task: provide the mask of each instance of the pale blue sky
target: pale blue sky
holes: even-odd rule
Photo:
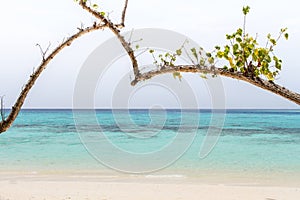
[[[300,86],[299,82],[300,68],[298,50],[300,42],[300,15],[298,2],[294,0],[277,1],[265,0],[258,1],[252,0],[245,1],[231,0],[224,1],[216,0],[205,1],[199,0],[176,1],[170,0],[153,0],[149,1],[135,0],[129,0],[129,6],[127,15],[126,30],[149,27],[170,29],[186,35],[193,39],[209,51],[217,44],[225,44],[225,34],[233,31],[242,25],[241,7],[246,4],[250,6],[251,10],[248,20],[248,31],[253,34],[259,33],[259,41],[265,42],[265,37],[269,32],[276,35],[281,28],[288,26],[291,40],[280,42],[276,50],[276,55],[284,60],[283,69],[277,82],[295,91],[300,92]],[[5,95],[6,107],[12,106],[22,87],[35,67],[39,64],[41,59],[39,50],[34,44],[39,43],[46,47],[50,41],[54,47],[65,37],[75,32],[81,22],[87,25],[92,23],[93,19],[71,0],[51,0],[46,1],[34,0],[20,1],[1,1],[0,14],[1,29],[0,36],[0,68],[1,72],[0,87],[0,95]],[[71,108],[74,85],[79,69],[89,54],[104,41],[113,35],[107,30],[98,32],[85,36],[63,52],[53,61],[42,75],[28,97],[24,107],[56,107],[61,108],[66,107]],[[298,108],[294,104],[272,94],[239,81],[224,79],[227,106],[231,108],[235,107],[252,108]],[[190,78],[199,94],[198,98],[202,100],[200,104],[202,108],[209,106],[209,97],[205,87],[201,86],[202,79],[192,75]],[[111,19],[118,19],[123,5],[123,0],[115,0],[111,1],[103,1],[103,10],[110,11]],[[137,105],[141,106],[143,101],[148,105],[150,102],[143,100],[137,100]],[[106,106],[106,102],[97,104],[99,106]],[[164,100],[158,98],[158,102]]]

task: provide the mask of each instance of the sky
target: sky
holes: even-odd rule
[[[283,60],[283,69],[276,82],[299,93],[300,89],[299,79],[300,69],[298,50],[300,42],[300,15],[297,1],[293,0],[278,1],[264,0],[259,1],[255,0],[240,1],[236,0],[228,0],[224,1],[216,0],[205,1],[201,0],[188,0],[184,1],[160,0],[143,1],[139,0],[129,0],[125,31],[142,28],[160,28],[167,29],[181,33],[191,38],[210,52],[216,44],[222,45],[226,43],[225,34],[233,32],[244,24],[241,9],[245,5],[249,5],[251,10],[247,20],[247,31],[254,35],[258,32],[258,39],[263,45],[268,32],[276,36],[281,28],[287,27],[291,38],[287,41],[281,40],[276,49],[276,55]],[[74,33],[81,24],[89,25],[93,23],[94,18],[84,11],[72,0],[48,0],[6,1],[2,0],[0,10],[1,29],[0,34],[0,96],[5,96],[5,107],[11,107],[17,98],[22,88],[35,68],[40,64],[41,60],[40,50],[36,47],[37,42],[46,48],[50,42],[52,48],[60,43],[62,39]],[[113,36],[109,30],[95,32],[83,37],[66,49],[51,62],[41,76],[32,90],[29,94],[24,106],[26,108],[72,108],[74,85],[80,69],[90,53],[105,41]],[[299,108],[295,104],[275,95],[240,81],[223,78],[227,108]],[[170,96],[164,96],[164,92],[154,88],[136,94],[130,105],[134,107],[146,107],[158,105],[163,105],[167,107],[176,107],[176,101]],[[210,94],[202,79],[197,75],[185,75],[193,88],[199,102],[199,107],[208,109],[211,105]],[[111,19],[118,21],[124,2],[120,0],[102,1],[99,4],[103,10],[109,13]],[[109,107],[112,98],[110,85],[106,83],[103,87],[98,86],[99,95],[95,94],[96,107]],[[115,71],[108,76],[107,80],[118,82],[118,76],[114,76]]]

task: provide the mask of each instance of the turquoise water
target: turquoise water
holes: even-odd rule
[[[227,110],[224,125],[219,140],[209,155],[202,159],[199,156],[200,148],[210,125],[211,111],[207,110],[184,111],[176,110],[161,111],[157,110],[133,110],[129,112],[130,119],[126,118],[128,111],[122,110],[96,110],[96,116],[106,137],[116,146],[126,152],[144,154],[151,153],[164,148],[173,141],[180,131],[187,135],[180,140],[191,139],[191,134],[195,131],[196,135],[188,149],[176,162],[170,164],[165,170],[173,170],[177,173],[210,171],[280,173],[292,176],[300,173],[300,110]],[[0,136],[0,168],[1,172],[10,171],[75,171],[79,172],[103,170],[110,171],[111,169],[105,166],[91,156],[79,138],[74,121],[72,110],[23,110],[18,117],[13,127],[7,132]],[[82,116],[84,123],[79,128],[92,139],[100,130],[90,122],[90,117],[82,111]],[[111,152],[107,152],[104,148],[102,152],[113,159],[117,157]],[[197,120],[197,126],[195,126],[195,120]]]

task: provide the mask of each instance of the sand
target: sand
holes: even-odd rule
[[[72,199],[79,200],[143,200],[186,200],[242,200],[300,200],[300,187],[294,186],[289,186],[281,183],[277,185],[270,186],[258,184],[243,184],[233,183],[219,184],[210,182],[206,183],[201,180],[191,180],[181,177],[162,177],[156,178],[149,176],[107,176],[103,175],[99,176],[84,175],[42,174],[25,174],[21,175],[3,174],[0,177],[0,200],[68,200]]]

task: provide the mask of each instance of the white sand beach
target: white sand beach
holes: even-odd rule
[[[296,200],[300,200],[300,187],[287,185],[282,182],[272,186],[257,184],[250,185],[238,183],[219,183],[207,182],[199,180],[190,180],[180,177],[160,177],[156,178],[147,176],[125,176],[119,177],[111,176],[55,175],[40,175],[36,174],[18,175],[2,175],[0,181],[0,200],[68,200],[72,199],[79,200],[142,200],[178,200],[182,199],[197,200],[241,200]]]

